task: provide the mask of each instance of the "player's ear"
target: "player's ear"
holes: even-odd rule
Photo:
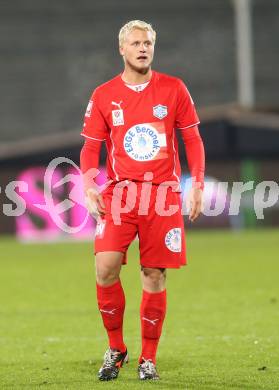
[[[123,47],[121,46],[119,46],[119,52],[122,57],[124,54]]]

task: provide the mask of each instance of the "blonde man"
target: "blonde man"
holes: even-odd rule
[[[86,138],[81,153],[81,169],[87,178],[91,169],[98,167],[99,155],[102,141],[106,141],[107,153],[107,173],[111,183],[100,195],[89,180],[85,180],[85,188],[89,209],[97,214],[98,222],[96,229],[95,245],[97,300],[103,323],[108,335],[109,347],[104,356],[104,362],[98,373],[100,380],[109,380],[117,378],[120,368],[128,359],[127,349],[123,336],[122,328],[125,305],[125,297],[119,276],[122,264],[126,263],[126,251],[137,234],[139,238],[141,275],[143,291],[140,311],[142,343],[142,349],[139,359],[138,373],[141,380],[149,379],[154,380],[159,378],[156,366],[156,354],[166,311],[166,268],[179,268],[186,264],[184,228],[179,188],[180,166],[175,128],[179,129],[185,145],[190,172],[194,180],[190,198],[190,220],[194,221],[200,213],[201,207],[204,172],[204,151],[198,128],[199,121],[193,102],[182,80],[151,70],[156,34],[151,25],[143,21],[135,20],[122,27],[119,34],[119,50],[124,62],[124,72],[95,89],[88,105],[82,135]],[[164,208],[161,204],[164,199]]]

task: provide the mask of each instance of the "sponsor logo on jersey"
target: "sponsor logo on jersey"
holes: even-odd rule
[[[112,117],[113,125],[116,126],[124,125],[124,119],[123,110],[112,110]]]
[[[123,110],[121,109],[121,105],[122,101],[121,101],[118,103],[117,103],[113,101],[112,100],[111,104],[118,107],[118,109],[114,110],[112,110],[112,117],[113,125],[115,126],[119,126],[124,125],[124,119]]]
[[[132,127],[127,131],[124,137],[123,145],[126,152],[133,160],[140,161],[149,161],[157,158],[160,151],[162,147],[166,147],[166,136],[164,132],[162,133],[151,124],[145,123],[147,124],[139,124]]]
[[[153,107],[153,114],[156,118],[161,119],[162,119],[167,116],[168,112],[168,110],[167,106],[164,106],[160,104]]]
[[[91,115],[92,110],[93,106],[93,102],[94,101],[90,100],[87,106],[87,107],[85,115],[86,117],[90,117]]]
[[[168,249],[172,252],[181,252],[181,228],[174,228],[170,230],[169,230],[165,237],[165,244]]]

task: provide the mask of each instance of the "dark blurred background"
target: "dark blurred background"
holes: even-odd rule
[[[12,2],[2,0],[0,13],[1,87],[0,121],[0,155],[1,205],[7,202],[5,190],[9,182],[18,178],[32,168],[45,168],[54,157],[65,156],[78,163],[80,149],[83,141],[79,135],[88,98],[95,87],[113,77],[122,70],[122,59],[118,54],[118,32],[122,25],[131,19],[141,19],[151,23],[158,34],[153,69],[180,77],[185,81],[195,101],[201,120],[200,130],[204,140],[207,158],[207,177],[217,181],[255,181],[270,180],[278,182],[279,160],[279,74],[278,70],[279,60],[278,40],[279,34],[279,3],[275,0],[174,0],[170,3],[156,0],[139,2],[128,0],[117,1],[107,0],[101,2],[89,0],[65,1],[16,0]],[[242,208],[242,214],[237,222],[231,220],[225,211],[220,217],[202,217],[196,227],[228,227],[239,228],[262,225],[279,225],[278,202],[266,211],[266,219],[259,221],[254,214],[251,192]],[[3,215],[1,206],[0,233],[18,233],[16,219]],[[36,226],[35,211],[27,208],[26,217]],[[38,191],[43,178],[38,173],[33,182]],[[185,176],[187,171],[183,148],[181,150]],[[38,225],[38,229],[44,229],[45,224],[43,220]],[[103,151],[100,164],[104,164],[105,155]]]

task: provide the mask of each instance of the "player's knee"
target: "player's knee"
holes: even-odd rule
[[[119,273],[118,269],[102,266],[98,266],[97,268],[96,266],[96,279],[98,284],[101,285],[105,286],[106,285],[110,285],[116,282],[119,278]]]
[[[107,286],[112,284],[116,282],[119,278],[120,273],[123,254],[121,253],[108,253],[102,252],[96,254],[95,260],[96,276],[97,283],[100,285]]]
[[[157,287],[159,288],[165,285],[166,275],[166,269],[162,268],[152,268],[142,267],[143,277],[144,275],[144,280],[150,285],[151,285],[156,288]]]

